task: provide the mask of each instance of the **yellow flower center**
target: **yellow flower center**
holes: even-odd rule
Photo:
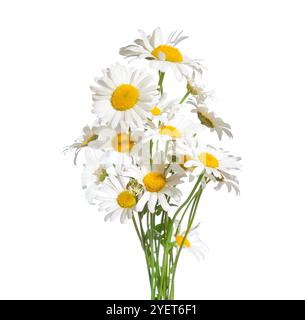
[[[167,135],[173,138],[179,138],[181,137],[181,133],[176,127],[168,125],[164,125],[159,128],[159,133],[162,135]]]
[[[218,168],[219,164],[219,162],[217,158],[213,155],[209,153],[205,152],[199,154],[198,158],[206,167],[213,168]]]
[[[160,52],[164,54],[165,56],[165,60],[170,62],[174,62],[178,63],[183,61],[183,57],[180,51],[176,48],[172,46],[166,45],[160,45],[151,52],[151,53],[155,58],[159,59],[159,54]]]
[[[151,111],[151,112],[153,116],[157,116],[160,115],[161,111],[157,106],[156,106],[152,108]]]
[[[119,86],[118,86],[113,93],[111,99],[111,103],[114,109],[118,110],[119,111],[125,111],[134,107],[138,101],[139,97],[139,90],[135,87],[132,85],[127,84],[123,84]]]
[[[132,208],[136,203],[136,198],[134,194],[129,191],[124,191],[120,193],[117,198],[117,202],[121,208]]]
[[[119,133],[113,138],[112,143],[112,145],[115,150],[122,153],[129,152],[130,152],[133,147],[135,143],[131,138],[129,134]]]
[[[176,242],[179,247],[181,247],[184,237],[183,235],[177,235],[176,238]],[[184,240],[184,244],[183,245],[188,248],[192,247],[191,246],[191,244],[187,238]]]
[[[194,169],[194,167],[189,168],[184,165],[187,161],[192,160],[193,160],[193,157],[189,155],[183,155],[180,157],[180,161],[179,163],[182,169],[184,169],[186,171],[193,171]]]
[[[149,192],[158,192],[162,189],[163,189],[166,183],[166,181],[164,175],[161,174],[156,172],[151,172],[147,174],[146,174],[144,178],[143,177],[143,182],[146,188]]]

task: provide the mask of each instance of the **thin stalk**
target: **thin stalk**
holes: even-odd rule
[[[139,229],[137,225],[137,223],[133,214],[132,219],[133,223],[138,237],[140,241],[141,245],[144,251],[144,249],[143,241],[139,230]]]
[[[174,215],[172,219],[169,223],[169,225],[167,225],[167,221],[164,222],[166,232],[165,237],[166,240],[164,248],[163,258],[161,276],[161,289],[159,293],[158,294],[158,299],[160,299],[161,298],[164,291],[163,292],[162,284],[164,281],[165,276],[167,271],[167,266],[166,264],[167,260],[167,256],[169,252],[169,247],[168,247],[171,241],[172,234],[173,224],[176,218],[180,212],[189,202],[192,198],[194,194],[195,191],[200,183],[203,176],[203,172],[198,178],[198,179],[188,197],[185,201],[179,208]]]
[[[159,70],[159,78],[158,87],[161,95],[163,95],[163,83],[165,75],[165,72],[160,72]]]
[[[176,212],[173,217],[172,223],[173,225],[173,222],[176,218],[182,209],[187,205],[194,193],[201,181],[204,173],[201,173],[193,188],[188,197],[184,202],[179,208]]]
[[[149,232],[149,239],[150,257],[150,266],[152,279],[151,284],[151,299],[153,299],[155,298],[154,291],[155,284],[156,278],[155,280],[154,255],[153,239],[152,234],[152,227],[150,221],[151,215],[150,211],[148,214],[147,212],[147,232]]]
[[[197,191],[195,199],[193,203],[190,215],[189,220],[188,226],[186,231],[179,249],[174,263],[172,278],[172,284],[170,293],[170,297],[172,297],[174,292],[174,287],[173,287],[176,271],[180,255],[185,242],[190,231],[194,220],[199,202],[203,190],[201,186],[200,189]]]
[[[139,224],[140,226],[140,231],[143,243],[143,248],[145,256],[147,267],[148,273],[150,284],[151,286],[152,284],[152,280],[150,268],[149,259],[147,251],[147,249],[145,237],[145,233],[143,227],[142,221],[140,213],[138,213]]]
[[[180,101],[179,104],[181,104],[187,99],[191,92],[190,93],[189,89]]]
[[[175,231],[175,236],[177,236],[179,229],[184,218],[184,217],[193,201],[197,194],[195,193],[189,202],[182,215],[177,226],[176,233]]]

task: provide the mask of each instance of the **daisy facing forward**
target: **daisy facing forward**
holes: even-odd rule
[[[141,166],[136,168],[131,168],[128,174],[143,186],[143,193],[138,202],[136,207],[137,211],[142,211],[147,203],[149,211],[153,213],[155,210],[157,204],[160,204],[164,211],[168,212],[171,208],[168,197],[172,197],[175,202],[180,202],[182,194],[180,190],[176,186],[181,183],[181,175],[177,174],[172,174],[168,169],[168,162],[167,164],[163,153],[156,153],[152,160],[152,164],[145,160]]]
[[[119,125],[127,129],[130,127],[134,128],[143,127],[145,121],[151,109],[157,99],[157,87],[154,83],[154,78],[143,70],[129,69],[122,65],[116,64],[107,69],[103,70],[103,77],[95,79],[98,86],[92,86],[91,89],[94,92],[93,97],[93,111],[98,117],[102,124],[108,125],[112,128],[115,128]]]
[[[120,54],[126,57],[132,57],[150,60],[150,65],[152,68],[164,73],[169,69],[172,69],[177,79],[181,80],[185,77],[189,77],[189,69],[193,70],[201,75],[204,68],[198,60],[193,60],[184,55],[177,47],[177,44],[189,37],[182,36],[182,32],[177,33],[177,31],[172,32],[165,41],[159,27],[153,31],[152,35],[146,35],[144,31],[139,30],[142,39],[136,39],[132,45],[129,45],[120,49]]]

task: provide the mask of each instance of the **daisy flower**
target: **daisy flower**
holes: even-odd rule
[[[115,219],[120,216],[120,223],[126,223],[127,219],[131,219],[134,212],[137,201],[136,195],[128,189],[128,185],[129,179],[126,178],[120,175],[116,177],[110,174],[107,181],[103,186],[103,194],[98,195],[99,205],[99,210],[106,213],[105,221],[111,220],[110,221],[116,220]]]
[[[108,150],[112,151],[115,156],[115,160],[120,163],[130,164],[131,162],[130,156],[135,156],[137,150],[136,145],[138,141],[142,136],[142,132],[140,131],[121,130],[120,128],[114,129],[103,127],[100,131],[98,139],[99,139],[101,149]]]
[[[233,170],[237,170],[241,167],[239,162],[242,158],[232,156],[228,152],[221,149],[217,149],[209,145],[204,148],[199,147],[195,152],[196,152],[192,160],[187,161],[184,166],[189,168],[193,167],[192,175],[197,176],[204,172],[207,177],[212,176],[218,179],[222,179],[223,175],[229,171]]]
[[[96,197],[98,193],[102,188],[108,175],[110,170],[113,166],[113,158],[109,152],[107,153],[97,149],[88,148],[85,152],[85,161],[84,168],[82,174],[82,187],[86,190],[85,194],[87,199],[90,204],[93,204]]]
[[[157,204],[160,204],[164,211],[169,211],[171,207],[169,201],[169,197],[173,198],[175,202],[180,202],[182,194],[180,190],[176,186],[181,183],[181,175],[177,174],[172,174],[168,169],[168,164],[163,153],[156,153],[152,160],[152,165],[149,160],[147,161],[144,160],[141,167],[134,167],[129,170],[128,174],[143,186],[143,193],[138,202],[136,207],[137,211],[142,211],[147,203],[149,211],[153,213]]]
[[[159,151],[167,149],[173,154],[179,153],[182,150],[186,149],[188,145],[188,141],[194,139],[197,134],[202,131],[201,126],[195,124],[190,120],[180,117],[176,117],[161,123],[155,124],[144,133],[143,145],[149,141],[152,141],[153,146],[157,149],[153,151]]]
[[[184,250],[192,254],[199,260],[200,260],[200,258],[204,259],[205,255],[208,251],[208,249],[206,245],[200,239],[198,230],[199,224],[198,224],[193,228],[191,228],[186,238],[185,237],[186,231],[180,232],[180,228],[178,226],[178,221],[175,221],[175,226],[177,230],[173,236],[173,240],[177,249],[181,248],[182,244]]]
[[[188,77],[187,80],[187,91],[194,96],[200,96],[200,97],[203,101],[205,100],[212,95],[212,91],[209,92],[205,90],[205,86],[202,84],[198,84],[195,80],[195,72],[193,72],[192,75],[192,77]]]
[[[167,95],[166,93],[163,93],[158,102],[151,108],[150,112],[149,119],[158,122],[163,122],[166,120],[172,119],[175,115],[175,113],[179,111],[181,108],[181,106],[178,99],[170,100],[171,101],[166,101]]]
[[[140,30],[139,31],[141,39],[136,39],[132,45],[129,45],[120,49],[120,54],[126,57],[144,58],[145,59],[150,60],[150,66],[155,69],[161,72],[166,72],[169,68],[172,69],[177,79],[181,80],[189,75],[189,69],[193,70],[201,75],[204,69],[201,63],[197,60],[193,60],[182,54],[177,47],[179,43],[189,37],[182,36],[182,32],[177,33],[177,30],[171,33],[166,41],[163,38],[160,28],[158,27],[153,31],[152,35],[146,35],[144,31]]]
[[[210,129],[211,132],[216,132],[218,136],[219,140],[221,140],[224,132],[228,137],[233,138],[233,136],[231,132],[231,127],[229,124],[224,122],[221,118],[216,116],[214,112],[210,112],[204,103],[200,102],[200,99],[196,99],[196,101],[192,100],[188,102],[196,108],[192,110],[192,112],[197,114],[198,119],[199,119],[201,124]]]
[[[185,164],[189,161],[194,159],[191,152],[190,152],[185,149],[185,151],[179,152],[175,155],[172,158],[171,169],[172,169],[179,174],[184,177],[186,177],[188,174],[190,179],[190,182],[194,180],[194,176],[190,174],[194,169],[194,167],[186,167]]]
[[[94,92],[93,97],[93,113],[95,113],[103,124],[109,125],[113,129],[119,126],[127,128],[142,127],[149,113],[157,98],[157,87],[154,83],[154,78],[143,70],[129,69],[119,64],[116,64],[105,70],[103,70],[103,77],[95,79],[98,86],[92,86],[91,89]]]
[[[219,190],[225,185],[227,188],[228,192],[230,192],[233,190],[235,191],[236,195],[239,195],[240,193],[239,186],[239,182],[236,176],[234,175],[229,174],[226,172],[222,172],[222,177],[220,178],[214,179],[217,185],[215,186],[215,190]]]
[[[76,166],[77,157],[81,149],[86,147],[99,148],[100,146],[98,139],[100,128],[99,126],[93,126],[91,129],[88,125],[83,128],[83,135],[76,140],[73,144],[68,146],[64,148],[64,153],[65,153],[71,150],[75,150],[74,163]]]

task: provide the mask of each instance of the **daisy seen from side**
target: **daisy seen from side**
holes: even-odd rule
[[[219,139],[220,141],[222,138],[224,133],[225,134],[230,138],[234,138],[233,137],[231,130],[231,126],[227,123],[223,121],[220,117],[216,116],[214,112],[209,111],[205,104],[200,101],[200,98],[198,98],[194,100],[190,100],[189,103],[195,108],[191,111],[196,114],[201,124],[206,127],[210,129],[211,132],[216,132]]]
[[[178,80],[182,80],[184,77],[188,77],[191,70],[201,75],[204,69],[204,68],[200,61],[192,59],[181,53],[181,52],[177,46],[182,41],[189,37],[182,35],[182,32],[173,31],[165,41],[164,39],[161,30],[158,26],[151,35],[147,35],[144,31],[140,30],[139,31],[141,39],[136,39],[133,44],[127,46],[120,49],[120,54],[129,58],[141,58],[149,60],[152,68],[164,73],[169,69],[171,69]]]
[[[175,225],[176,231],[173,235],[173,240],[178,251],[182,246],[182,250],[188,253],[190,253],[194,255],[197,259],[197,260],[204,259],[205,259],[205,256],[208,252],[208,248],[200,238],[198,230],[199,225],[198,223],[195,227],[191,228],[186,237],[186,231],[181,232],[180,229],[178,221],[175,221]]]
[[[221,179],[223,177],[223,173],[233,170],[239,170],[241,166],[240,163],[241,158],[233,156],[223,149],[217,148],[208,145],[204,147],[200,146],[194,150],[193,159],[186,162],[184,166],[188,168],[193,168],[191,175],[198,176],[204,172],[207,177],[212,176],[217,179]]]

